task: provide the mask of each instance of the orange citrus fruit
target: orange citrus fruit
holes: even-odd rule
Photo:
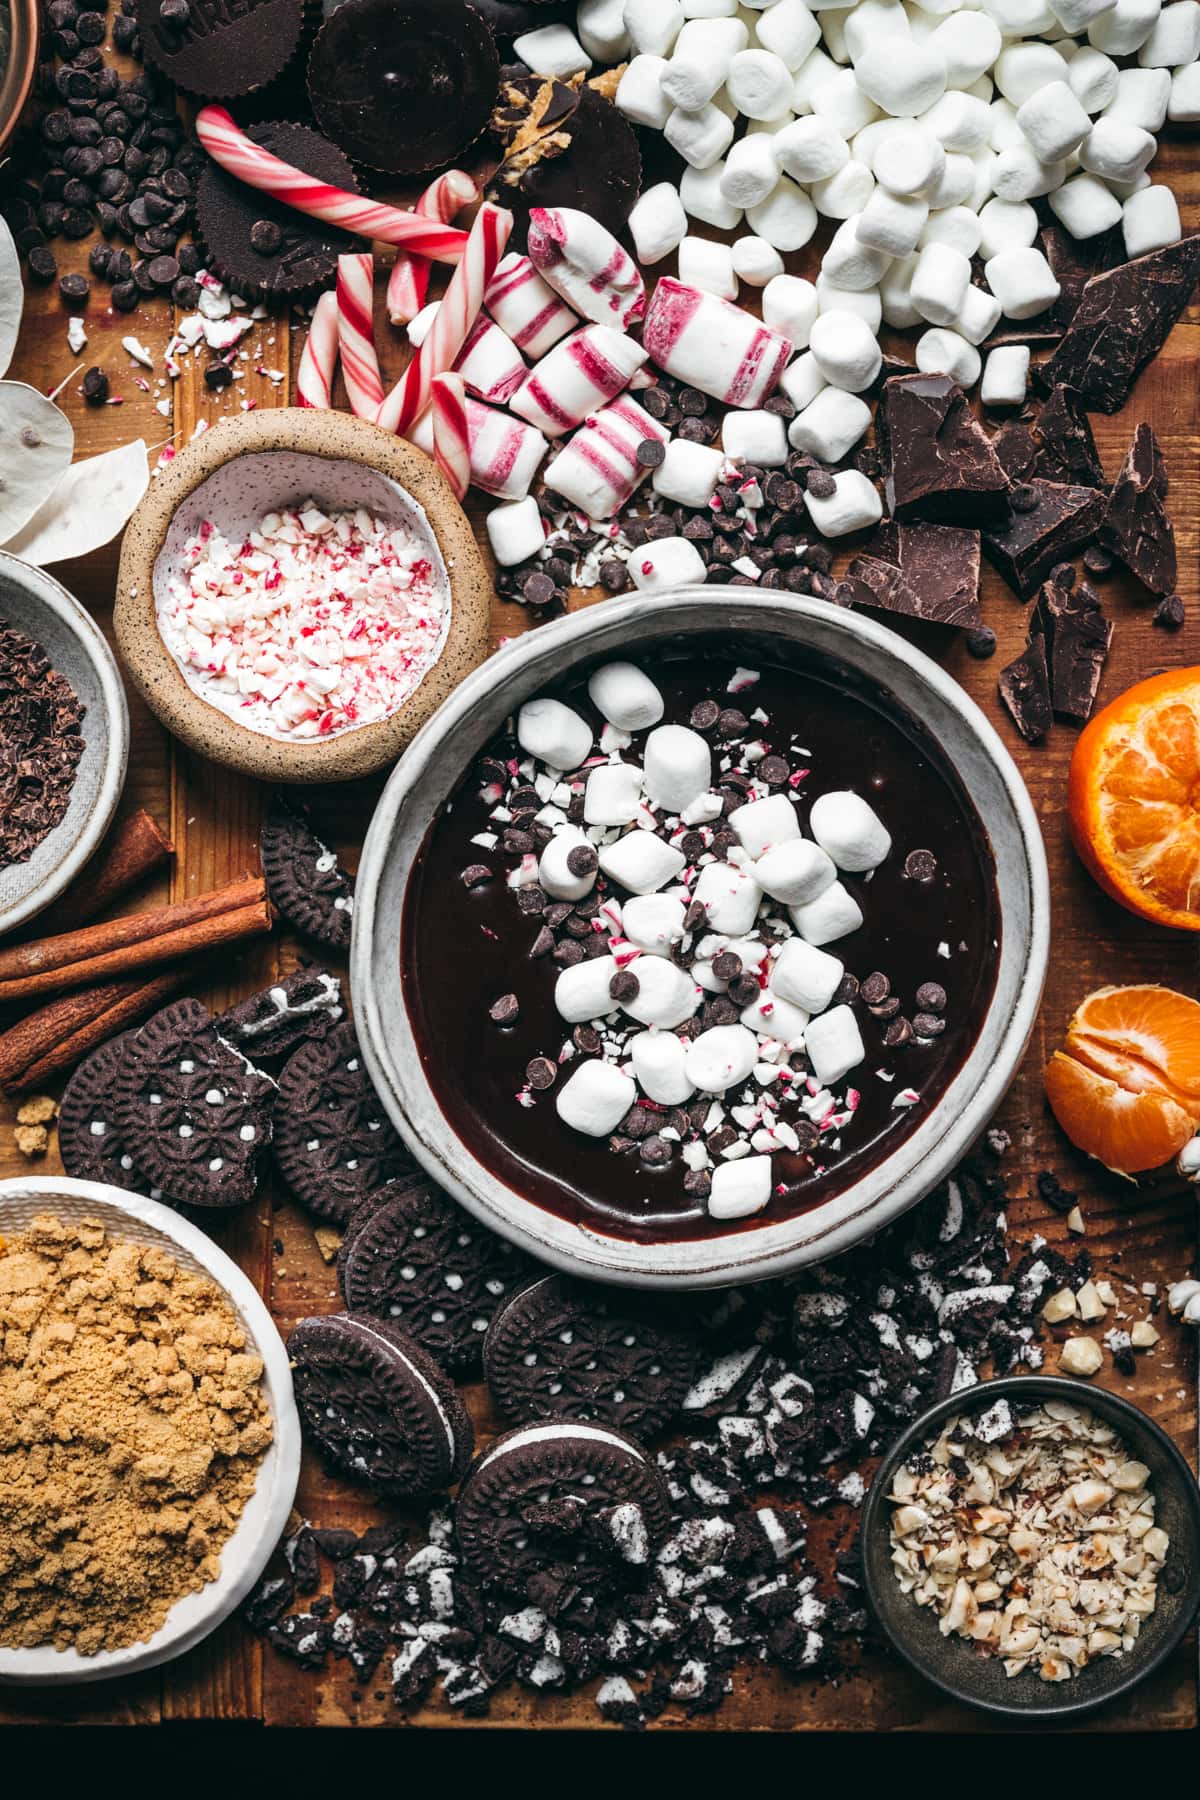
[[[1200,667],[1169,671],[1135,685],[1096,716],[1079,737],[1072,759],[1068,791],[1068,807],[1073,838],[1080,857],[1106,892],[1130,910],[1157,923],[1200,932]]]
[[[1101,988],[1087,997],[1071,1019],[1063,1049],[1053,1055],[1044,1073],[1047,1097],[1058,1122],[1074,1144],[1112,1169],[1130,1175],[1169,1163],[1200,1128],[1200,1003],[1165,987],[1150,985]]]

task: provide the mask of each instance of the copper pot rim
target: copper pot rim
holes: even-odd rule
[[[33,87],[37,66],[40,31],[40,16],[37,0],[0,0],[0,4],[7,4],[11,15],[12,31],[8,64],[0,77],[0,153],[6,149],[24,110]]]

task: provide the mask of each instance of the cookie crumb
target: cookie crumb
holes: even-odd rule
[[[343,1233],[328,1227],[316,1227],[313,1234],[319,1252],[324,1263],[331,1264],[335,1262],[343,1241]]]

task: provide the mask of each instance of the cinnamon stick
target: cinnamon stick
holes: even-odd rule
[[[62,899],[40,916],[36,926],[38,937],[66,931],[92,919],[147,878],[175,854],[174,846],[146,810],[140,809],[115,823],[91,862]]]
[[[191,970],[181,966],[146,980],[139,977],[91,988],[54,1000],[0,1035],[0,1087],[13,1094],[37,1088],[79,1063],[95,1049],[147,1017],[187,983]]]
[[[272,917],[263,880],[258,877],[168,907],[96,924],[46,939],[39,939],[0,950],[0,1004],[45,996],[122,978],[147,969],[269,932]]]

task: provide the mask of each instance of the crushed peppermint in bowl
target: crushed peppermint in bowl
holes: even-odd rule
[[[1178,1449],[1161,1427],[1124,1398],[1060,1378],[1017,1376],[951,1394],[913,1423],[888,1453],[871,1486],[862,1522],[865,1581],[878,1619],[908,1662],[943,1689],[978,1706],[1020,1717],[1060,1716],[1092,1708],[1131,1688],[1171,1653],[1190,1626],[1200,1602],[1200,1489]]]

